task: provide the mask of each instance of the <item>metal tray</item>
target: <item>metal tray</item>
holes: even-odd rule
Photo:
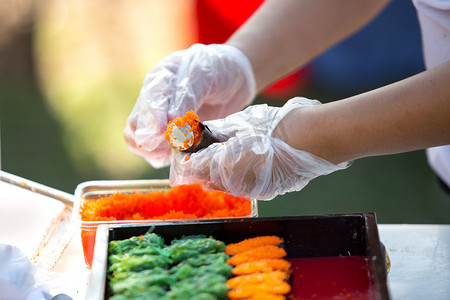
[[[64,192],[38,183],[0,170],[0,212],[1,224],[0,235],[0,243],[11,244],[17,247],[28,257],[30,261],[46,269],[52,269],[59,260],[63,252],[70,242],[74,234],[75,229],[70,222],[72,206],[74,201],[74,196]]]
[[[130,223],[130,221],[122,220],[123,221],[118,220],[113,222],[105,221],[101,222],[87,221],[81,221],[80,212],[80,207],[85,199],[97,199],[120,192],[123,193],[146,193],[154,191],[167,191],[171,189],[168,179],[152,179],[148,180],[108,180],[90,181],[84,182],[78,185],[75,192],[74,208],[72,214],[72,220],[77,223],[81,223],[87,225],[91,223],[108,224],[112,223],[117,224],[126,223]],[[257,200],[251,200],[252,205],[251,214],[245,217],[258,217]],[[131,223],[147,223],[150,222],[145,220],[139,221],[135,220]]]
[[[107,299],[111,296],[106,275],[108,264],[108,241],[125,239],[143,234],[153,227],[153,232],[162,235],[166,241],[186,235],[195,234],[203,234],[212,236],[227,243],[234,243],[247,238],[264,235],[277,235],[283,238],[288,258],[305,258],[351,256],[368,256],[369,275],[376,294],[376,299],[389,299],[388,291],[386,282],[387,278],[386,255],[384,248],[379,239],[375,214],[370,213],[362,214],[348,214],[284,217],[248,218],[217,221],[208,220],[194,223],[167,223],[104,225],[98,227],[94,256],[92,276],[87,290],[86,299],[100,300]]]
[[[86,263],[89,268],[92,264],[93,252],[97,228],[100,225],[123,224],[136,224],[143,223],[158,222],[158,220],[126,220],[104,221],[85,221],[81,220],[80,209],[84,200],[95,200],[100,198],[109,196],[116,193],[144,193],[169,191],[171,187],[168,179],[153,179],[149,180],[108,180],[90,181],[84,182],[78,185],[75,191],[75,196],[74,207],[72,213],[72,222],[80,228],[81,232],[83,248]],[[251,200],[251,213],[245,217],[258,217],[257,200]],[[180,222],[196,222],[191,219],[179,219]],[[236,217],[227,217],[227,219],[238,218]],[[224,219],[226,218],[213,218],[216,219]]]

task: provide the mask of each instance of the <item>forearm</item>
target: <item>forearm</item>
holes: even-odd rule
[[[308,63],[311,59],[357,30],[371,20],[384,6],[390,0],[319,0],[267,0],[249,20],[226,42],[228,44],[236,47],[245,53],[251,62],[256,77],[257,89],[259,92],[278,79],[290,73]]]
[[[362,94],[346,99],[317,106],[308,107],[291,112],[283,119],[274,131],[273,136],[280,138],[294,148],[304,150],[335,163],[371,156],[390,154],[411,151],[439,145],[450,144],[450,81],[450,61],[435,68],[396,83]]]

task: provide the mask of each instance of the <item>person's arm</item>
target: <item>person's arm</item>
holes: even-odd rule
[[[257,90],[261,91],[273,82],[303,66],[316,56],[331,46],[342,40],[359,29],[373,19],[390,0],[266,0],[249,20],[234,33],[226,43],[239,49],[248,57],[252,65],[256,80]]]
[[[411,151],[450,143],[450,61],[439,66],[393,84],[346,99],[320,105],[308,107],[291,112],[280,122],[272,135],[284,141],[294,148],[307,151],[333,163],[339,163],[364,157],[397,153]]]

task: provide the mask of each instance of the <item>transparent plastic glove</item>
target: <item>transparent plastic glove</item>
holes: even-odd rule
[[[161,61],[145,77],[141,91],[134,108],[127,121],[127,126],[124,133],[130,151],[145,158],[153,167],[160,167],[168,165],[171,151],[164,139],[164,132],[169,121],[184,114],[193,109],[202,121],[224,117],[241,109],[250,103],[256,94],[256,86],[253,72],[249,60],[241,51],[231,46],[219,44],[210,45],[194,44],[188,49],[176,52]]]
[[[36,272],[35,268],[28,259],[17,247],[10,245],[0,244],[0,299],[5,300],[50,300],[51,296],[45,289],[37,284],[34,277]]]
[[[336,165],[304,151],[295,149],[279,139],[271,136],[274,129],[288,112],[305,106],[321,104],[319,101],[302,98],[295,98],[290,100],[281,108],[259,105],[251,106],[242,111],[229,116],[224,119],[204,122],[210,129],[224,143],[216,143],[189,156],[183,153],[177,153],[172,156],[171,161],[170,180],[172,185],[186,184],[200,182],[207,188],[213,190],[223,190],[233,195],[250,199],[269,200],[277,196],[289,192],[301,190],[309,181],[318,176],[327,174],[348,167],[350,163],[343,163]],[[287,128],[284,130],[295,130],[295,128]]]

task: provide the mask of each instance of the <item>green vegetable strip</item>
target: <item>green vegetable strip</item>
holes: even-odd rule
[[[226,299],[228,290],[226,282],[231,275],[232,266],[225,262],[230,257],[224,253],[225,246],[223,242],[201,235],[186,236],[172,241],[170,245],[166,246],[162,237],[153,233],[148,233],[140,237],[135,237],[125,240],[109,242],[109,259],[108,278],[113,295],[109,300],[146,299],[197,299],[201,300],[218,299]]]

